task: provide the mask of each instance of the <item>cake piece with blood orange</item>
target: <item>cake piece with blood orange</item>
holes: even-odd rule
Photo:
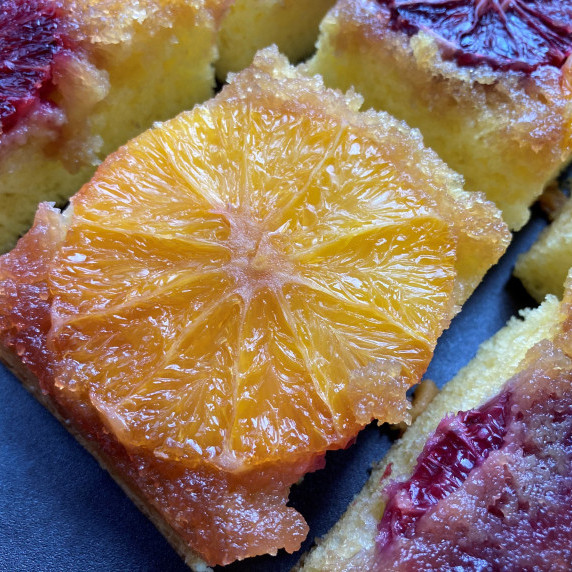
[[[112,0],[4,0],[0,14],[0,253],[13,247],[18,237],[30,227],[39,201],[56,201],[60,206],[92,176],[97,165],[112,151],[159,120],[164,120],[213,96],[218,21],[229,0],[144,0],[135,3]]]
[[[340,520],[313,551],[308,554],[299,568],[305,572],[324,572],[334,570],[393,570],[475,568],[503,567],[564,569],[572,556],[570,545],[572,514],[569,501],[571,448],[569,436],[572,424],[572,367],[570,342],[572,279],[569,275],[563,303],[550,294],[538,308],[524,310],[495,335],[482,344],[475,358],[448,383],[372,472],[371,477]]]
[[[340,0],[322,21],[316,56],[308,63],[311,72],[322,74],[328,86],[344,89],[353,87],[363,95],[368,106],[384,110],[420,129],[428,146],[434,149],[445,162],[464,176],[467,190],[484,192],[501,209],[510,229],[519,230],[530,217],[529,207],[572,159],[572,5],[565,0],[539,1],[453,0],[449,1],[407,0]]]

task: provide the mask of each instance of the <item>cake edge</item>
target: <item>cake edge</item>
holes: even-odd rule
[[[148,503],[135,487],[131,485],[115,470],[113,461],[94,443],[85,438],[59,410],[50,395],[42,392],[37,378],[26,366],[16,354],[0,344],[0,360],[20,382],[23,387],[43,406],[52,414],[69,433],[97,461],[101,468],[105,470],[144,516],[148,518],[190,569],[196,572],[213,572],[211,568],[189,547],[163,517],[158,510]]]

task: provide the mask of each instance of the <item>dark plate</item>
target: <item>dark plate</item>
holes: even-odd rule
[[[30,396],[7,370],[0,366],[0,515],[0,570],[8,572],[117,571],[142,572],[186,572],[187,568],[154,527],[133,505],[114,482],[52,416]],[[306,476],[303,483],[292,488],[291,504],[303,514],[310,526],[310,534],[301,551],[293,555],[281,553],[276,557],[261,557],[233,564],[224,571],[288,571],[316,537],[325,534],[340,516],[367,479],[369,466],[385,454],[393,438],[391,432],[371,424],[361,433],[355,445],[346,450],[328,453],[326,468]],[[514,237],[512,245],[499,264],[491,270],[440,340],[427,375],[441,386],[473,357],[480,343],[492,335],[523,307],[535,305],[517,280],[511,277],[516,256],[530,246],[545,223],[540,213],[535,212],[530,223]]]

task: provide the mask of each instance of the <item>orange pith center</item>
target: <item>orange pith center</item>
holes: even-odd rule
[[[260,226],[251,224],[252,216],[247,213],[237,213],[227,212],[225,215],[229,223],[230,231],[228,242],[228,248],[231,254],[231,258],[226,270],[234,278],[236,285],[236,291],[247,304],[260,290],[267,289],[277,291],[282,289],[286,283],[296,280],[294,265],[278,244],[277,237],[270,232],[264,231]]]

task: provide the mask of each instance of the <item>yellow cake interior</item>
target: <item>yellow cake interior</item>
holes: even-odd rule
[[[311,55],[318,33],[319,22],[330,7],[334,4],[334,0],[235,0],[222,21],[218,42],[219,56],[216,66],[217,78],[223,82],[228,72],[237,72],[250,64],[256,51],[275,43],[281,52],[289,57],[291,62],[297,62]]]
[[[572,201],[568,200],[561,212],[551,225],[544,229],[537,240],[528,251],[520,255],[515,266],[515,275],[520,279],[527,290],[537,301],[542,301],[546,295],[551,294],[561,298],[564,291],[564,284],[568,268],[572,267]]]

